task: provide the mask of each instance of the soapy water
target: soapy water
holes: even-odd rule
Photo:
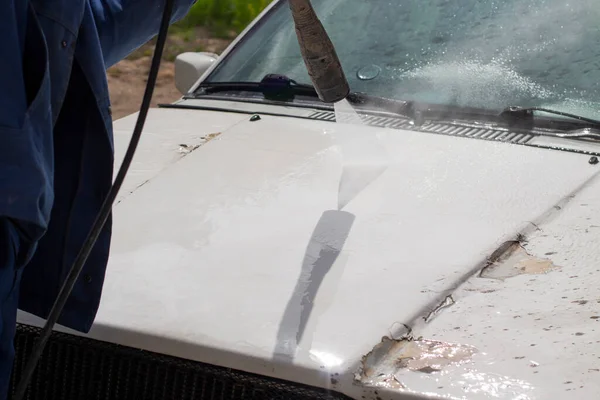
[[[388,156],[377,135],[371,132],[366,132],[366,127],[360,116],[348,101],[344,99],[334,104],[334,108],[336,119],[336,127],[331,131],[326,132],[331,134],[342,156],[342,172],[338,189],[338,210],[342,210],[360,193],[383,173],[389,166]]]

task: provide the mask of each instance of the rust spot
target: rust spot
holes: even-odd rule
[[[496,279],[502,280],[508,278],[524,274],[528,274],[533,275],[546,273],[558,267],[553,264],[551,260],[539,258],[530,255],[519,242],[510,242],[500,247],[490,258],[487,266],[482,269],[479,276],[483,278]]]
[[[396,378],[396,374],[401,371],[410,371],[430,374],[442,371],[446,366],[468,362],[478,350],[471,346],[432,340],[405,338],[398,341],[385,336],[381,342],[374,347],[372,351],[363,357],[360,370],[355,375],[355,379],[368,386],[384,387],[392,389],[405,389],[404,385]]]

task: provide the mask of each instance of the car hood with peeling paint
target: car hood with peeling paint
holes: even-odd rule
[[[600,231],[598,170],[581,154],[418,132],[264,115],[252,123],[248,114],[198,110],[156,109],[150,112],[138,153],[114,211],[112,250],[101,305],[90,338],[331,389],[355,398],[392,399],[414,397],[530,399],[595,397],[600,393],[598,341],[600,298],[596,291],[600,251],[594,233]],[[122,158],[134,121],[135,115],[115,123],[116,158]],[[21,312],[19,322],[40,325],[40,320]]]

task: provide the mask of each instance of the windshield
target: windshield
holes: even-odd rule
[[[491,109],[502,109],[509,105],[540,106],[597,118],[600,113],[600,6],[595,0],[312,0],[313,5],[335,46],[352,90],[396,99]],[[299,49],[287,1],[278,4],[238,45],[205,82],[258,82],[268,73],[283,74],[301,83],[310,83]]]

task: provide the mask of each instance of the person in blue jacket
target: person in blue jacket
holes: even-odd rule
[[[1,0],[0,31],[0,399],[6,399],[14,355],[13,339],[15,334],[17,308],[46,319],[62,284],[110,188],[113,172],[112,122],[106,70],[157,34],[165,4],[165,0]],[[111,223],[109,219],[87,262],[58,323],[82,332],[88,332],[94,320],[100,300],[110,243]],[[185,15],[195,0],[176,0],[171,23]]]

